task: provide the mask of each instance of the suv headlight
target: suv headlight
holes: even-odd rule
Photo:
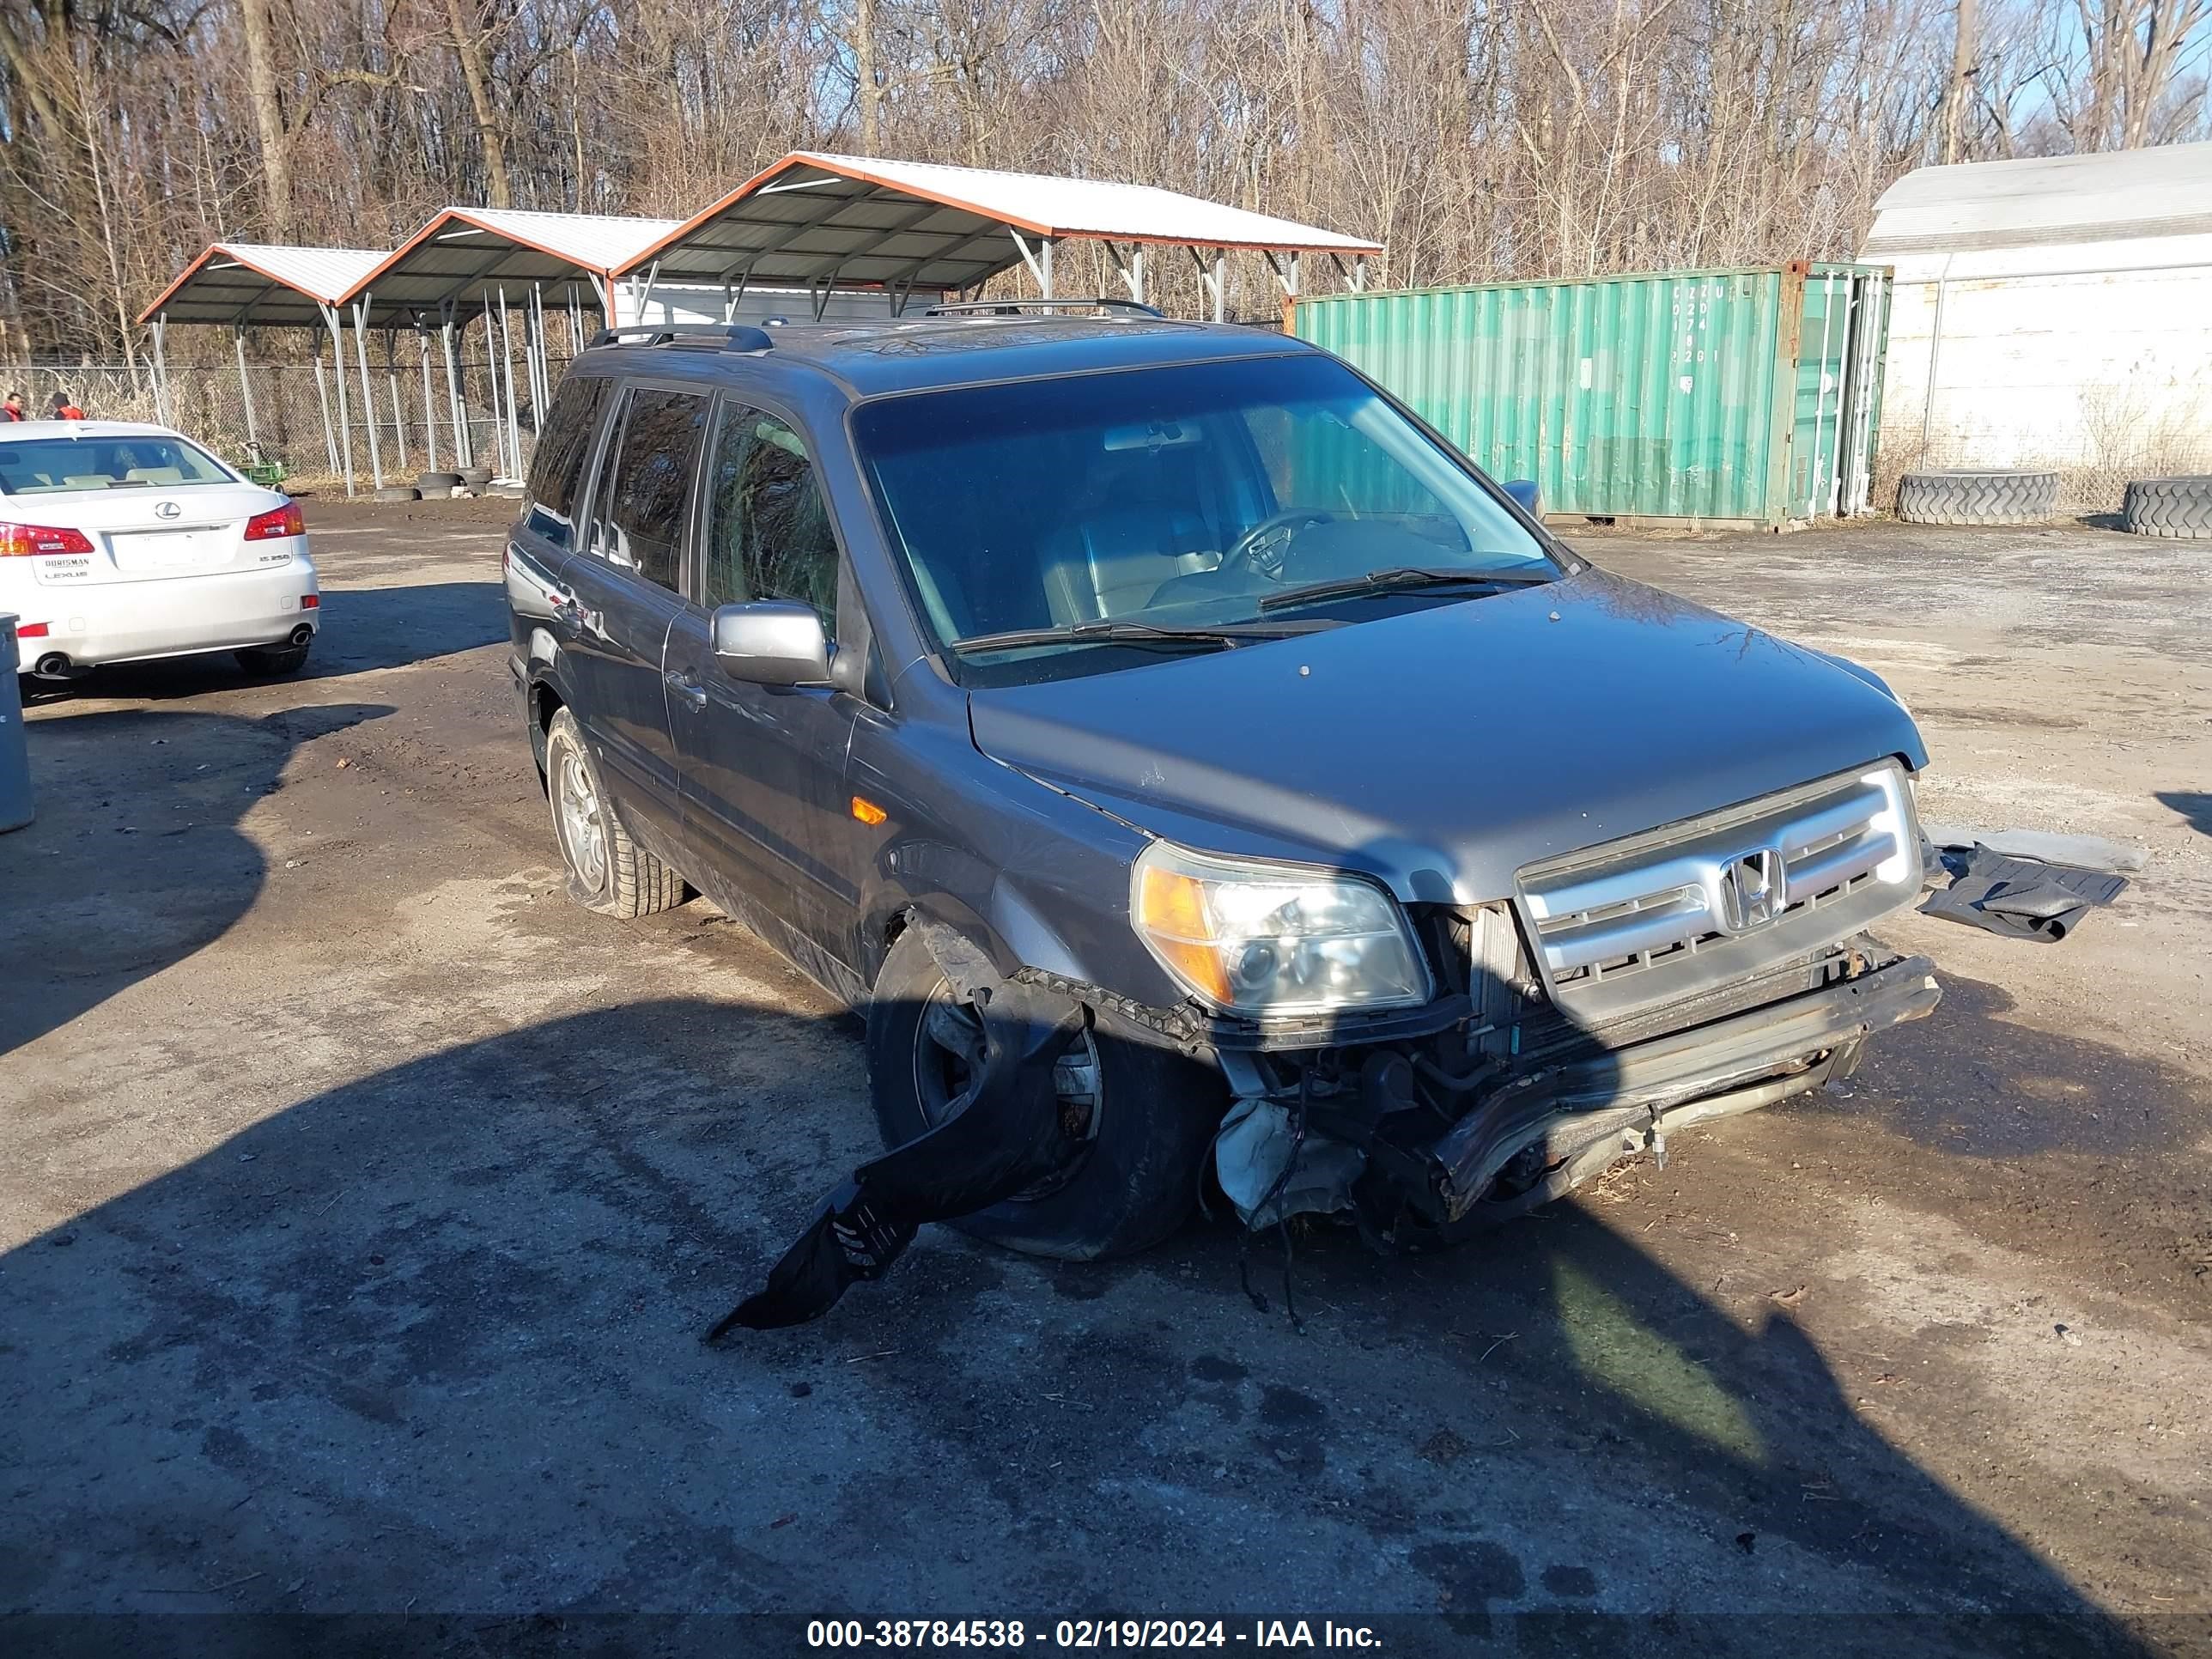
[[[1404,914],[1393,896],[1367,879],[1323,869],[1218,858],[1155,840],[1134,862],[1132,922],[1150,951],[1177,982],[1217,1010],[1264,1015],[1419,1006],[1430,1000],[1429,977]]]

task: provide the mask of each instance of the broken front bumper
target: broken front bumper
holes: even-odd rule
[[[1598,1036],[1458,1086],[1459,1115],[1439,1136],[1437,1095],[1420,1079],[1436,1069],[1382,1048],[1339,1055],[1334,1088],[1302,1066],[1294,1094],[1275,1087],[1253,1106],[1279,1111],[1300,1157],[1311,1158],[1319,1141],[1350,1145],[1364,1155],[1364,1172],[1343,1193],[1371,1232],[1389,1241],[1403,1222],[1418,1231],[1457,1231],[1520,1215],[1593,1177],[1620,1158],[1644,1150],[1663,1153],[1665,1134],[1680,1127],[1771,1105],[1850,1073],[1868,1036],[1931,1012],[1942,994],[1924,957],[1866,966],[1853,975],[1687,1028],[1609,1047]],[[1245,1203],[1225,1164],[1223,1181],[1254,1225],[1275,1219],[1275,1206]],[[1261,1175],[1281,1157],[1260,1152]],[[1280,1208],[1341,1207],[1324,1203],[1289,1203]]]
[[[1929,1014],[1942,997],[1929,959],[1917,957],[1713,1024],[1593,1054],[1513,1080],[1455,1125],[1431,1149],[1428,1207],[1439,1218],[1457,1221],[1484,1200],[1498,1175],[1522,1148],[1541,1144],[1547,1176],[1537,1186],[1508,1201],[1516,1213],[1594,1176],[1623,1153],[1654,1142],[1668,1129],[1761,1107],[1819,1086],[1856,1062],[1857,1046],[1868,1035]]]

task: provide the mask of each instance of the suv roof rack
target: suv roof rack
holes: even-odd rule
[[[1023,309],[1054,309],[1066,307],[1085,307],[1130,312],[1164,320],[1164,313],[1153,307],[1128,299],[1096,296],[1081,298],[991,300],[941,302],[928,307],[922,314],[926,317],[969,313],[999,314],[1017,314]]]
[[[764,351],[773,349],[772,337],[763,328],[750,325],[628,325],[601,329],[589,340],[586,349],[619,343],[653,345],[672,344],[685,347],[742,352]]]

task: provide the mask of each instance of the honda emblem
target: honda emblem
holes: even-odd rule
[[[1722,884],[1724,908],[1723,923],[1731,933],[1747,932],[1771,922],[1782,908],[1782,871],[1778,850],[1767,847],[1736,857],[1724,869]]]

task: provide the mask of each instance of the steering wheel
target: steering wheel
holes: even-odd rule
[[[1332,511],[1299,507],[1284,510],[1268,516],[1246,530],[1224,556],[1217,569],[1222,572],[1248,568],[1270,580],[1279,580],[1287,548],[1301,531],[1316,525],[1334,522],[1339,515]]]

